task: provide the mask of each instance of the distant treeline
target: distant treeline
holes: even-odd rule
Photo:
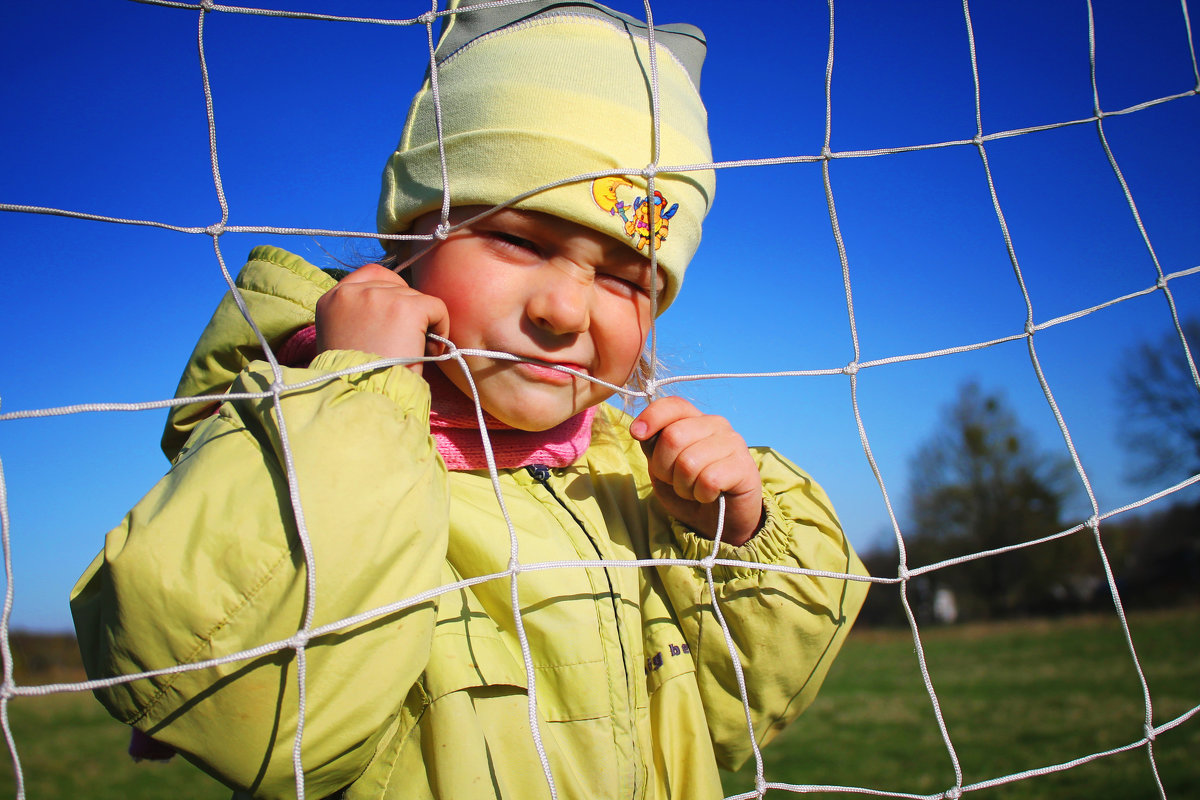
[[[12,631],[9,637],[13,663],[14,680],[19,684],[41,683],[84,680],[85,676],[76,640],[71,633],[45,633],[25,631]]]
[[[920,623],[1006,619],[1112,610],[1113,603],[1093,535],[1087,528],[1063,539],[942,569],[910,580],[907,597]],[[1102,541],[1124,606],[1128,609],[1150,609],[1200,604],[1200,502],[1177,504],[1151,514],[1139,516],[1127,514],[1100,524]],[[859,619],[859,625],[890,626],[907,624],[896,585],[874,585]],[[862,556],[872,576],[896,576],[898,554],[894,546],[869,551]],[[931,562],[920,558],[924,549],[919,540],[906,545],[910,570]],[[1003,585],[1003,592],[982,588]],[[943,551],[936,554],[942,558],[952,557]]]

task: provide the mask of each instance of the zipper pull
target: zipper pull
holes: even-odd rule
[[[545,484],[550,479],[550,471],[549,467],[543,464],[533,464],[526,467],[527,471],[535,481]]]

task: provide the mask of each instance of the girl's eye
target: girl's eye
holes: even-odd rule
[[[532,241],[516,235],[503,231],[492,231],[488,233],[492,239],[505,247],[527,252],[534,255],[541,255],[541,249]]]
[[[636,279],[622,277],[618,275],[607,273],[597,273],[597,280],[605,284],[612,290],[628,296],[634,296],[639,294],[648,296],[650,292],[649,288]]]

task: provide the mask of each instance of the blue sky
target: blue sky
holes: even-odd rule
[[[196,47],[197,12],[124,1],[14,5],[0,31],[0,202],[191,226],[218,221]],[[382,163],[393,147],[427,59],[423,29],[212,13],[205,26],[229,223],[371,231]],[[90,402],[155,400],[169,396],[195,339],[224,289],[210,237],[139,227],[0,211],[4,261],[0,276],[0,413]],[[1021,334],[1027,312],[1004,245],[977,149],[956,146],[868,158],[836,158],[829,167],[846,252],[862,360],[870,362]],[[717,198],[680,298],[660,323],[659,350],[675,374],[838,369],[854,358],[846,296],[818,163],[720,171]],[[12,525],[17,627],[68,629],[67,593],[111,528],[166,469],[157,445],[164,411],[0,421],[0,446]],[[1091,122],[987,143],[998,195],[1039,323],[1153,286],[1158,276]],[[975,101],[961,3],[843,2],[836,5],[831,149],[836,153],[964,140],[975,135]],[[655,1],[655,22],[691,21],[707,31],[710,53],[702,80],[717,160],[819,154],[824,139],[828,8],[814,1],[764,5]],[[682,390],[707,410],[727,415],[751,443],[776,446],[824,483],[859,549],[891,538],[886,509],[859,440],[846,375],[695,382]],[[1084,118],[1093,114],[1085,2],[972,2],[985,134]],[[909,457],[938,428],[940,413],[965,379],[1002,392],[1044,449],[1063,449],[1063,440],[1033,373],[1026,343],[1017,341],[969,353],[864,369],[858,375],[858,401],[871,447],[903,525]],[[1104,511],[1156,490],[1124,482],[1113,374],[1130,347],[1169,330],[1167,306],[1160,292],[1036,334],[1036,350]],[[1165,273],[1200,266],[1200,99],[1194,95],[1105,121],[1105,129]],[[1171,0],[1130,3],[1095,3],[1099,98],[1107,112],[1196,88],[1181,6]],[[256,243],[278,243],[316,262],[371,249],[370,240],[225,234],[219,248],[234,269]],[[332,4],[285,2],[266,7],[399,19],[427,10],[423,3],[354,1]],[[1200,276],[1171,282],[1182,315],[1200,314]],[[641,3],[613,5],[640,14]]]

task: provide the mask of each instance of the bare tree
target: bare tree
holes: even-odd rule
[[[1133,458],[1126,472],[1129,479],[1144,484],[1167,478],[1181,478],[1200,472],[1200,390],[1191,353],[1191,346],[1200,341],[1200,321],[1194,318],[1182,322],[1183,340],[1174,329],[1157,341],[1142,343],[1127,354],[1116,376],[1116,382],[1121,408],[1118,434],[1121,442]]]
[[[1061,529],[1061,507],[1073,488],[1071,462],[1065,456],[1057,457],[1040,452],[998,393],[986,393],[974,382],[963,385],[956,400],[945,409],[944,424],[918,451],[911,460],[910,499],[912,511],[911,554],[915,560],[925,563],[1038,539]],[[1058,542],[974,561],[934,573],[940,587],[951,588],[959,597],[959,606],[970,616],[998,617],[1033,613],[1043,610],[1067,567],[1074,544]]]

